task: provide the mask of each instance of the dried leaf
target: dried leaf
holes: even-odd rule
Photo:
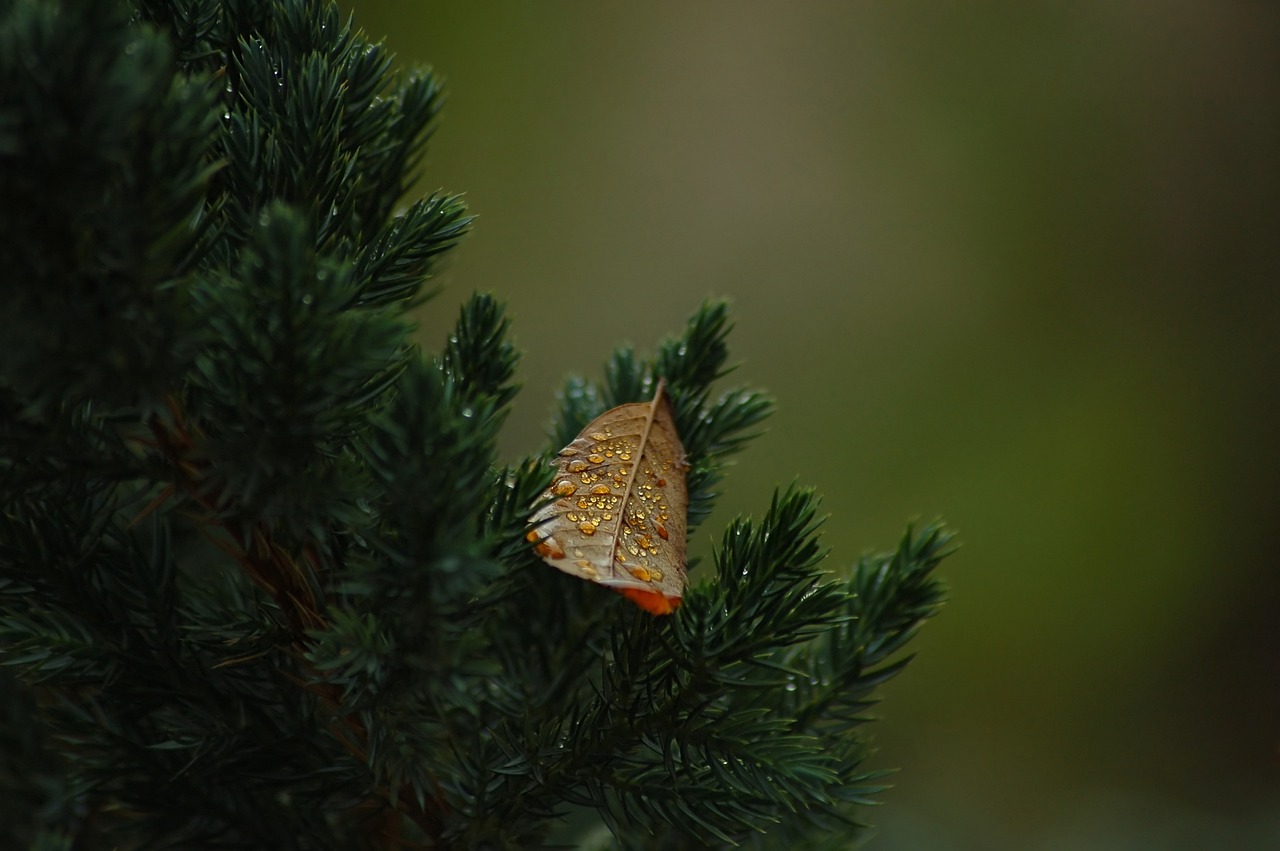
[[[669,614],[679,605],[686,584],[687,466],[664,381],[660,380],[653,401],[614,407],[591,422],[576,439],[560,452],[556,462],[558,473],[544,497],[551,501],[534,514],[528,540],[536,543],[535,550],[547,563],[569,574],[607,586],[654,614]]]

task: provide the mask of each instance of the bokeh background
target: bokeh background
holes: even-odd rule
[[[952,602],[919,640],[917,662],[884,692],[875,765],[900,768],[866,847],[873,850],[1280,849],[1280,573],[1277,569],[1280,269],[1280,4],[1239,0],[1085,0],[1081,2],[683,2],[611,3],[347,0],[360,26],[385,38],[404,65],[432,64],[451,91],[420,188],[465,191],[478,222],[438,281],[445,290],[421,311],[423,344],[436,349],[466,293],[491,290],[510,304],[524,388],[503,447],[512,459],[542,444],[555,389],[568,371],[596,376],[614,345],[653,346],[709,295],[735,302],[735,380],[768,388],[780,402],[768,433],[738,459],[717,514],[691,544],[702,555],[732,514],[764,511],[774,485],[797,479],[824,493],[832,568],[894,543],[908,518],[943,516],[961,531],[964,549],[945,565]]]

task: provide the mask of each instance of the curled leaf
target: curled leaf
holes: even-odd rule
[[[653,614],[671,614],[679,604],[686,585],[687,465],[663,379],[659,381],[653,401],[620,405],[600,415],[557,455],[557,475],[543,497],[549,501],[530,518],[534,527],[528,537],[538,555],[554,568],[615,590]]]

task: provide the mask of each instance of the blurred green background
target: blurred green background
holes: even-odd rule
[[[960,530],[965,548],[945,566],[953,600],[918,642],[919,660],[885,692],[875,765],[900,768],[868,849],[1280,849],[1280,572],[1276,568],[1280,344],[1280,4],[1229,0],[1044,2],[416,2],[348,0],[360,26],[385,38],[404,64],[433,64],[451,91],[420,189],[464,191],[479,221],[438,280],[446,289],[421,311],[423,343],[436,350],[466,293],[489,289],[510,303],[525,388],[504,439],[511,458],[541,446],[554,390],[571,370],[596,376],[612,347],[630,341],[647,350],[711,294],[735,301],[737,380],[768,388],[780,402],[768,433],[739,458],[717,515],[690,542],[703,555],[730,515],[764,510],[774,485],[797,479],[824,493],[833,570],[895,541],[908,518],[942,515]]]

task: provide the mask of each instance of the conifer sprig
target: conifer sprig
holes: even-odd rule
[[[655,619],[613,594],[544,566],[524,539],[533,505],[548,483],[547,457],[608,406],[649,399],[664,378],[689,466],[690,526],[708,517],[728,460],[757,433],[773,402],[752,388],[716,389],[728,373],[728,305],[709,301],[647,358],[623,347],[606,362],[602,380],[566,383],[549,446],[525,459],[500,464],[496,443],[516,392],[517,355],[501,303],[487,294],[469,298],[437,355],[414,343],[408,310],[424,303],[437,261],[469,227],[461,200],[444,192],[407,200],[443,95],[436,76],[393,71],[392,57],[326,3],[313,0],[0,0],[0,314],[0,821],[20,845],[39,848],[527,848],[557,842],[562,815],[592,809],[623,848],[820,847],[824,833],[848,828],[878,789],[860,733],[876,688],[907,664],[900,652],[942,601],[934,569],[950,550],[950,534],[935,524],[908,533],[893,554],[863,558],[846,578],[823,570],[816,497],[799,487],[777,493],[763,518],[735,520],[674,616]]]

